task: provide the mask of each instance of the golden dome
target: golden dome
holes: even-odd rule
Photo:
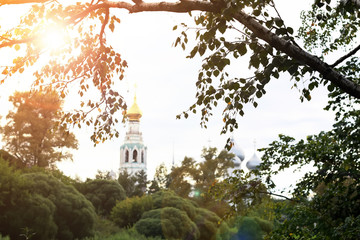
[[[142,113],[138,105],[137,106],[136,98],[136,94],[134,97],[134,102],[133,104],[127,112],[126,116],[128,117],[129,121],[140,121],[138,120],[142,117]]]

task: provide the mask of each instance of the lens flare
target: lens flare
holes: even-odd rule
[[[53,25],[48,27],[40,34],[40,35],[37,42],[40,48],[46,51],[56,52],[61,51],[61,50],[64,46],[66,43],[68,38],[65,29],[62,27],[57,25]]]

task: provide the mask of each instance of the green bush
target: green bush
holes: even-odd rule
[[[159,237],[164,238],[164,236],[162,228],[161,218],[145,218],[147,219],[142,219],[136,223],[135,227],[137,231],[144,235],[148,237],[155,237],[155,236]],[[159,212],[162,210],[158,210]]]
[[[94,236],[108,237],[117,233],[121,231],[121,230],[117,225],[116,227],[115,223],[102,216],[98,216],[95,222],[95,224],[94,228],[95,234]]]
[[[143,214],[142,218],[135,224],[135,228],[138,232],[147,236],[160,236],[167,239],[199,239],[200,233],[194,222],[192,222],[185,212],[173,207],[164,207],[164,208],[152,210],[147,212]]]
[[[39,239],[43,240],[55,238],[58,228],[56,224],[54,219],[55,209],[56,208],[53,202],[49,200],[38,194],[34,194],[23,199],[19,200],[15,206],[7,211],[6,216],[10,221],[8,221],[7,226],[9,230],[8,234],[11,236],[11,239],[24,239],[19,235],[23,234],[30,235],[35,235],[30,239]]]
[[[153,205],[153,201],[151,196],[147,196],[129,198],[117,203],[111,212],[111,218],[118,226],[122,228],[127,227],[132,227],[141,217],[143,213],[147,211],[152,209]]]
[[[12,240],[23,239],[22,234],[31,235],[36,234],[32,239],[38,239],[42,240],[53,239],[55,236],[57,231],[57,227],[54,220],[55,206],[53,202],[39,194],[29,192],[30,182],[22,177],[19,172],[10,167],[4,160],[0,159],[0,222],[0,233],[4,235],[9,235]]]
[[[200,239],[214,239],[216,234],[220,219],[216,214],[205,209],[197,209],[197,214],[195,219],[195,223],[197,226],[200,232]]]
[[[117,182],[112,180],[101,179],[97,179],[93,180],[89,179],[86,182],[77,184],[75,185],[78,190],[92,203],[95,208],[96,212],[100,215],[107,216],[109,215],[112,209],[116,204],[117,201],[123,201],[126,197],[125,191],[121,185]]]
[[[180,210],[186,213],[187,215],[197,227],[200,233],[199,239],[209,240],[214,239],[230,239],[230,230],[227,224],[224,222],[220,224],[221,220],[218,215],[211,211],[204,208],[200,208],[195,202],[188,199],[183,198],[170,191],[159,191],[152,195],[154,203],[154,208],[159,209],[167,207],[172,207]]]
[[[199,206],[194,202],[188,199],[183,198],[175,194],[174,192],[170,191],[159,191],[152,195],[154,203],[154,209],[157,209],[167,207],[173,207],[186,212],[188,216],[193,221],[196,215],[196,210]]]
[[[72,239],[81,238],[92,235],[96,216],[94,209],[91,203],[72,186],[66,185],[55,178],[45,174],[37,173],[23,174],[22,177],[31,183],[29,189],[30,193],[41,195],[54,203],[55,207],[54,219],[58,228],[56,236],[57,239]]]
[[[231,232],[227,224],[224,222],[220,224],[221,220],[216,214],[204,208],[200,208],[192,201],[181,197],[170,191],[160,191],[149,196],[129,198],[118,203],[113,209],[111,214],[111,218],[119,227],[130,227],[134,225],[138,232],[148,237],[154,237],[156,236],[168,239],[169,238],[181,239],[183,237],[191,239],[212,240],[228,240],[231,236]]]
[[[12,240],[23,239],[25,235],[30,236],[32,240],[63,239],[69,240],[86,237],[92,235],[96,215],[92,204],[72,186],[64,184],[54,177],[41,172],[22,174],[10,167],[2,160],[0,160],[0,233],[4,235],[8,235]]]

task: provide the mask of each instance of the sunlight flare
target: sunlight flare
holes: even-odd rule
[[[68,40],[68,35],[64,28],[58,25],[52,25],[54,26],[49,26],[39,38],[38,44],[42,49],[52,51],[50,52],[55,52],[60,51],[67,42]]]

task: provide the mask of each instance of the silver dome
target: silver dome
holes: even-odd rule
[[[261,164],[261,160],[260,159],[256,154],[255,152],[251,158],[250,158],[246,164],[246,166],[249,170],[253,170],[257,168],[259,168],[257,167]]]

